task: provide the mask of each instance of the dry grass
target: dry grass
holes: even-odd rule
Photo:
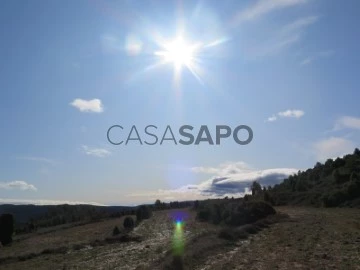
[[[1,249],[0,256],[0,260],[7,257],[27,256],[30,252],[36,254],[48,251],[47,253],[56,253],[56,249],[63,248],[70,248],[77,245],[83,245],[98,240],[102,240],[112,235],[112,231],[115,226],[123,229],[122,225],[123,223],[124,217],[120,218],[107,220],[94,223],[90,223],[85,225],[59,229],[59,230],[46,233],[41,232],[29,234],[27,237],[23,237],[17,240],[16,238],[10,247],[5,247]]]
[[[40,256],[36,256],[26,261],[18,261],[0,265],[2,269],[145,269],[154,261],[161,257],[171,248],[174,226],[173,220],[170,214],[177,211],[156,211],[151,219],[142,221],[129,235],[132,238],[141,237],[141,241],[124,242],[122,241],[111,244],[105,244],[97,245],[91,242],[95,239],[105,238],[111,235],[113,227],[123,223],[119,219],[85,225],[55,232],[36,236],[25,239],[26,244],[20,241],[7,250],[8,254],[15,254],[18,252],[25,254],[34,253],[34,243],[37,243],[35,250],[41,252],[44,248],[48,248],[66,244],[73,247],[64,254],[60,253],[44,254]],[[188,217],[185,228],[184,235],[185,239],[189,239],[194,236],[198,235],[207,230],[210,225],[201,224],[195,221],[195,213],[186,210]],[[83,242],[90,242],[92,245],[82,246]],[[75,243],[80,248],[74,248]],[[25,245],[30,245],[27,249]]]
[[[210,258],[207,264],[212,267],[202,266],[195,269],[211,269],[284,269],[360,269],[360,229],[358,225],[360,224],[360,211],[355,209],[331,209],[297,208],[286,207],[276,209],[286,213],[292,218],[288,221],[274,224],[268,229],[250,238],[250,241],[242,244],[230,251],[224,252],[216,259]]]
[[[330,209],[296,208],[285,207],[276,209],[289,215],[291,219],[280,222],[272,220],[257,222],[254,226],[257,233],[253,234],[246,233],[235,241],[230,241],[218,237],[219,228],[211,224],[195,222],[194,212],[188,212],[189,217],[185,225],[184,235],[186,240],[185,251],[185,256],[174,259],[171,252],[171,247],[174,225],[169,211],[163,211],[155,212],[153,218],[144,221],[130,233],[131,238],[139,236],[143,239],[139,242],[116,242],[112,244],[104,243],[100,245],[89,246],[81,244],[110,236],[115,225],[121,226],[121,220],[117,219],[71,228],[40,235],[35,235],[17,242],[11,248],[1,248],[0,256],[27,254],[27,260],[1,264],[0,269],[125,269],[163,269],[175,266],[179,269],[196,269],[200,270],[213,269],[309,269],[360,269],[360,211],[353,209]],[[52,253],[52,249],[62,246],[72,246],[72,249],[62,250]],[[44,252],[39,256],[31,257],[35,251]],[[246,227],[238,230],[245,231]]]

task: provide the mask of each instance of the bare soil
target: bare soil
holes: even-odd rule
[[[183,233],[185,240],[184,258],[192,261],[184,263],[188,269],[202,270],[211,269],[340,269],[360,269],[360,209],[324,209],[283,207],[276,210],[290,215],[290,219],[270,226],[246,239],[233,242],[218,238],[218,227],[210,224],[197,222],[195,218],[195,213],[189,210],[183,210],[182,215],[187,215]],[[10,256],[16,256],[39,252],[45,249],[53,249],[57,247],[66,246],[66,252],[40,255],[23,261],[16,260],[0,263],[0,269],[138,269],[163,269],[166,264],[161,262],[172,259],[172,244],[174,236],[174,211],[156,211],[152,218],[144,221],[129,234],[141,238],[140,242],[133,241],[94,246],[90,245],[95,239],[101,240],[110,235],[115,225],[121,227],[123,219],[114,219],[101,222],[63,229],[43,234],[32,234],[15,242],[9,247],[0,247],[0,259]],[[82,244],[80,249],[73,249],[75,243]]]
[[[304,208],[295,208],[285,207],[276,210],[287,213],[292,218],[288,221],[274,224],[269,228],[252,237],[247,241],[240,243],[237,247],[230,251],[219,255],[215,258],[209,258],[208,263],[204,266],[200,266],[196,269],[259,269],[350,269],[360,269],[360,209],[326,209]]]

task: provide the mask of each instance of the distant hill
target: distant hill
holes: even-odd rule
[[[44,227],[79,221],[98,219],[113,216],[119,216],[136,208],[133,207],[121,206],[105,206],[83,205],[66,205],[68,204],[60,205],[19,205],[5,204],[0,206],[0,214],[7,213],[13,214],[17,225],[23,224],[29,222],[35,222],[39,227]]]
[[[16,222],[23,223],[27,222],[32,217],[38,217],[45,214],[48,210],[49,206],[41,205],[21,205],[3,204],[5,205],[0,205],[0,214],[7,213],[13,214],[13,215],[16,220]]]
[[[329,159],[323,164],[319,162],[312,168],[305,171],[299,171],[297,174],[290,176],[281,183],[267,189],[267,200],[271,200],[274,205],[299,205],[322,206],[328,207],[347,206],[349,207],[360,206],[360,149],[355,149],[354,153],[346,155],[343,158]]]
[[[136,209],[140,206],[108,206],[82,205],[70,205],[66,204],[60,205],[22,205],[4,204],[0,206],[0,214],[13,214],[15,221],[15,228],[17,233],[29,232],[35,228],[55,226],[65,224],[77,222],[84,223],[110,218],[116,218],[127,215],[136,215]],[[153,204],[147,204],[153,210],[176,209],[192,206],[195,202],[191,201],[185,201],[181,202],[175,201],[167,203],[158,200]]]

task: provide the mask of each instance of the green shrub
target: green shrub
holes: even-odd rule
[[[237,239],[247,239],[249,235],[244,229],[240,227],[241,228],[236,228],[234,229],[235,233]]]
[[[115,236],[120,234],[120,231],[118,227],[116,225],[113,230],[113,236]]]
[[[236,241],[240,239],[243,240],[243,239],[247,239],[249,235],[249,233],[243,228],[244,226],[242,227],[225,227],[220,230],[218,234],[218,237],[231,241]]]
[[[221,238],[231,241],[235,241],[237,240],[236,235],[233,229],[229,227],[225,228],[224,228],[219,231],[218,236]]]
[[[202,209],[198,210],[197,215],[197,219],[200,221],[209,221],[211,216],[211,212],[209,208],[205,209]]]
[[[245,208],[247,213],[247,222],[245,223],[251,223],[263,218],[267,217],[269,215],[277,214],[276,213],[275,209],[269,204],[265,202],[259,201],[257,202],[250,202],[245,204]]]
[[[251,224],[247,224],[243,226],[242,225],[242,229],[246,232],[250,234],[255,234],[260,230],[257,227]]]
[[[222,223],[231,226],[238,226],[254,222],[260,219],[267,217],[268,215],[272,215],[276,213],[273,207],[269,204],[265,202],[261,201],[251,201],[247,202],[228,200],[224,200],[217,203],[207,202],[202,208],[198,210],[197,215],[197,219],[201,221],[205,221],[210,222],[214,224],[218,224]]]
[[[166,266],[165,269],[177,270],[181,270],[185,269],[184,266],[184,262],[182,256],[176,256],[174,255],[172,260],[171,265]]]
[[[13,215],[9,214],[2,214],[0,217],[0,241],[2,245],[7,245],[11,243],[12,242],[12,238],[14,231],[14,220]]]
[[[133,218],[128,216],[128,217],[125,218],[123,224],[124,228],[128,229],[132,229],[133,228],[135,224]]]
[[[68,251],[68,247],[64,246],[60,246],[62,247],[49,248],[45,249],[40,253],[43,254],[66,254]]]
[[[264,194],[264,201],[272,205],[274,204],[274,200],[273,200],[272,196],[271,196],[269,191],[265,191]]]
[[[254,225],[262,229],[263,228],[267,228],[269,227],[269,223],[264,220],[259,220],[253,224],[256,224]]]
[[[136,211],[137,222],[139,222],[143,220],[144,219],[149,219],[152,215],[151,209],[147,206],[145,205],[141,205],[141,207],[140,205]]]
[[[360,180],[356,179],[357,178],[352,178],[352,180],[347,187],[347,191],[349,198],[350,199],[354,199],[358,197],[359,197],[360,191]]]
[[[327,207],[335,207],[346,201],[347,197],[347,196],[346,192],[342,189],[341,190],[337,190],[325,196],[324,197],[324,206]]]

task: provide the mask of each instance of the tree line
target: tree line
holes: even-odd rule
[[[360,150],[356,148],[353,153],[334,159],[328,159],[325,163],[317,162],[314,167],[290,176],[281,183],[271,187],[262,187],[258,182],[254,182],[251,187],[252,195],[245,196],[245,200],[249,200],[262,198],[274,205],[304,205],[320,207],[356,207],[360,206]]]

